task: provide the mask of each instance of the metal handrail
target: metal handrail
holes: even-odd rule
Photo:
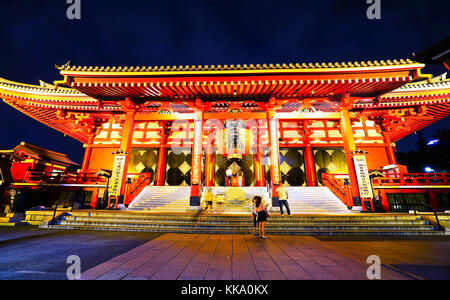
[[[427,206],[427,207],[432,209],[433,212],[436,219],[437,225],[438,230],[442,230],[444,229],[440,224],[437,213],[434,207],[424,202],[420,202],[422,205]]]

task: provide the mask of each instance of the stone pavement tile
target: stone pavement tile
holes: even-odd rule
[[[365,280],[367,279],[365,270],[358,270],[360,271],[354,270],[350,270],[345,267],[341,266],[325,266],[325,269],[337,277],[342,280]]]
[[[204,279],[208,270],[211,261],[214,255],[218,243],[220,239],[220,235],[208,235],[208,238],[205,242],[200,248],[180,275],[178,279]]]
[[[193,238],[192,236],[188,237],[185,235],[180,235],[179,240],[166,249],[162,250],[162,252],[153,257],[153,258],[136,269],[130,273],[130,276],[137,276],[152,277],[156,273],[183,249],[189,241]]]
[[[152,260],[151,260],[132,271],[129,275],[129,276],[146,277],[151,277],[164,266],[164,263],[160,263],[156,261]]]
[[[203,244],[203,242],[207,239],[207,235],[199,235],[194,239],[174,258],[170,261],[153,276],[152,279],[156,279],[173,280],[177,279],[186,266],[190,261],[197,251]]]
[[[151,257],[144,256],[137,256],[137,257],[130,259],[117,267],[117,268],[124,269],[129,269],[133,270],[136,269],[150,260],[151,260]],[[156,253],[154,252],[153,252],[155,257]]]
[[[311,258],[315,256],[320,256],[320,255],[316,250],[309,248],[304,248],[302,249],[298,249],[298,251],[299,251],[307,257]]]
[[[308,280],[312,279],[312,276],[307,273],[298,265],[294,263],[292,264],[286,264],[278,265],[281,271],[288,280]]]
[[[334,275],[323,267],[316,263],[312,261],[301,261],[301,263],[298,263],[302,269],[306,271],[313,279],[322,280],[335,280],[340,279]]]
[[[164,240],[162,236],[160,236],[157,241],[153,240],[146,243],[140,246],[120,255],[112,259],[111,262],[128,263],[132,259],[141,257],[142,259],[146,258],[151,259],[155,254],[159,253],[164,249],[168,247],[174,243],[174,241]]]
[[[235,280],[258,280],[259,278],[255,268],[253,264],[237,264],[233,263],[232,268],[232,279]]]
[[[210,263],[209,268],[210,269],[218,270],[229,269],[231,270],[231,266],[232,262],[231,258],[223,258],[213,257],[213,258]]]
[[[217,247],[220,238],[216,235],[209,235],[208,238],[198,251],[194,257],[194,259],[193,257],[194,262],[197,257],[201,257],[202,259],[205,257],[212,256],[214,253]]]
[[[323,266],[339,266],[339,263],[336,262],[324,256],[315,256],[311,258],[313,259],[312,260],[317,263]]]
[[[296,261],[297,260],[311,260],[311,258],[300,252],[289,251],[285,253],[291,258],[291,259]]]
[[[264,260],[254,260],[254,262],[255,268],[257,272],[264,271],[279,271],[279,270],[276,264],[269,258],[270,259]]]
[[[348,260],[350,261],[341,261],[339,262],[341,267],[344,267],[350,271],[357,274],[366,274],[367,269],[369,266],[369,264],[362,263],[358,263],[354,261]]]
[[[179,267],[171,267],[167,265],[165,265],[154,275],[150,278],[153,280],[176,280],[180,274],[181,271]]]
[[[231,270],[229,269],[215,270],[211,270],[210,268],[207,273],[205,279],[208,280],[231,280],[232,278]]]
[[[252,258],[250,254],[248,253],[243,254],[239,254],[233,253],[233,262],[238,262],[242,264],[253,264]]]
[[[352,261],[352,260],[345,256],[339,254],[335,252],[331,252],[324,255],[324,256],[338,263],[340,263],[344,262],[344,263],[348,261]]]
[[[110,271],[116,267],[120,265],[120,263],[112,262],[107,262],[103,263],[96,266],[86,271],[81,274],[81,279],[84,280],[93,280]]]
[[[100,280],[119,280],[123,278],[129,273],[131,272],[131,269],[120,269],[116,268],[108,272],[97,278],[95,279]]]
[[[259,271],[258,274],[260,280],[286,280],[286,277],[279,271]]]
[[[148,259],[148,260],[152,259],[156,256],[161,253],[171,245],[169,244],[168,243],[166,248],[154,249],[150,249],[140,254],[138,257],[144,259]]]
[[[208,270],[209,264],[210,263],[191,263],[186,266],[186,267],[182,272],[177,279],[182,280],[198,280],[205,279],[206,274]]]
[[[145,252],[147,248],[143,247],[139,247],[139,248],[137,251],[136,248],[117,256],[111,260],[109,261],[112,262],[122,263],[126,262],[135,257],[143,252]],[[134,252],[131,252],[132,251]]]
[[[125,276],[127,277],[122,278],[122,280],[149,280],[149,278],[147,277],[130,276]]]

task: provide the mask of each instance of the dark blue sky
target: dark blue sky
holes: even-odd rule
[[[116,1],[96,0],[82,0],[82,20],[73,22],[66,18],[67,0],[0,0],[0,77],[27,83],[37,83],[39,79],[50,82],[61,78],[53,64],[61,64],[69,60],[78,65],[149,65],[224,64],[343,61],[407,58],[413,52],[419,52],[450,35],[450,20],[447,0],[411,0],[407,1],[381,0],[381,20],[370,20],[366,18],[367,0],[309,1],[242,1],[229,0],[225,1],[161,1],[139,0]],[[1,149],[11,148],[21,141],[25,141],[68,154],[76,161],[81,162],[83,151],[80,143],[18,112],[2,102],[0,106],[0,125],[2,129]],[[448,118],[423,130],[424,136],[430,136],[438,129],[450,129],[450,122]],[[398,150],[406,151],[415,147],[416,137],[412,135],[398,142]],[[424,69],[437,75],[445,71],[444,66]]]

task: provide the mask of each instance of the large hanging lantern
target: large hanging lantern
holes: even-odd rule
[[[246,127],[244,120],[226,120],[224,123],[224,132],[223,136],[224,138],[224,153],[230,158],[242,158],[242,156],[249,153],[249,131]]]

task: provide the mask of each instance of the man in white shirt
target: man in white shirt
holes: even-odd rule
[[[288,203],[288,201],[287,201],[289,196],[286,188],[283,183],[283,182],[280,181],[279,186],[276,190],[278,194],[279,198],[279,205],[281,214],[283,217],[283,205],[285,206],[287,211],[288,215],[290,215],[290,211]]]
[[[226,172],[226,186],[231,186],[232,171],[231,169],[227,169]]]

